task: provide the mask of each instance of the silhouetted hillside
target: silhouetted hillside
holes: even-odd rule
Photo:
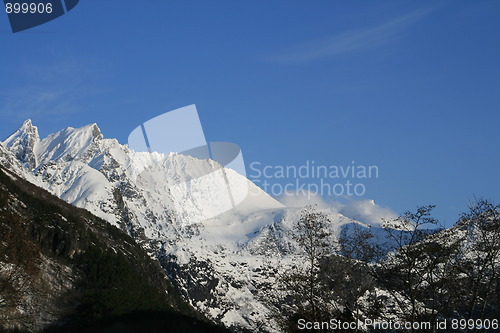
[[[204,322],[203,318],[182,300],[174,289],[158,263],[147,256],[145,252],[131,237],[85,210],[73,206],[5,170],[0,168],[0,328],[36,331],[49,326],[51,332],[75,331],[80,332],[128,332],[161,330],[186,331],[192,332],[219,331],[219,329]]]

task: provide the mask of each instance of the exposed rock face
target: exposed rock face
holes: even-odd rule
[[[36,167],[37,163],[36,154],[35,150],[40,141],[37,127],[33,126],[33,125],[30,119],[27,119],[17,131],[7,138],[4,142],[5,146],[9,149],[24,166],[30,170]]]

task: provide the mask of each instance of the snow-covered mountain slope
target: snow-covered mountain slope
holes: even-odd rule
[[[40,141],[37,128],[28,120],[0,145],[0,163],[20,175],[72,204],[86,209],[132,235],[154,258],[158,258],[177,287],[189,302],[215,321],[226,325],[254,330],[273,331],[273,324],[266,319],[267,306],[261,302],[259,291],[273,281],[274,273],[264,269],[269,263],[296,253],[296,245],[287,233],[300,215],[300,209],[285,207],[243,176],[211,160],[203,160],[173,153],[167,155],[145,152],[136,152],[114,139],[105,139],[96,123],[76,129],[70,127],[50,135]],[[248,193],[246,199],[234,208],[214,217],[214,212],[221,209],[217,206],[227,194],[227,187],[220,184],[221,171],[232,189],[244,188]],[[340,214],[334,210],[323,210],[330,217],[332,234],[338,236],[346,225],[354,223],[365,226]],[[207,184],[213,184],[207,191],[188,196],[182,187],[192,185],[201,175]]]

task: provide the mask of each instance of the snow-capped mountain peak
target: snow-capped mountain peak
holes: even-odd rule
[[[37,158],[40,163],[45,163],[50,160],[71,160],[85,153],[87,149],[104,138],[97,124],[92,124],[77,128],[69,127],[67,128],[52,134],[40,142],[40,146],[37,152]]]
[[[35,168],[37,164],[37,160],[35,151],[40,141],[37,127],[33,125],[31,120],[27,118],[26,122],[25,120],[19,129],[18,129],[4,141],[4,145],[12,152],[20,162],[28,168],[31,169]]]

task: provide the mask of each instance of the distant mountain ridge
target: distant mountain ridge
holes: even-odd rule
[[[248,186],[250,196],[235,209],[200,223],[190,223],[190,220],[203,220],[204,205],[223,194],[216,188],[205,195],[211,198],[206,203],[179,195],[170,191],[170,185],[191,179],[198,174],[222,168],[216,161],[202,160],[173,153],[167,155],[145,152],[136,152],[114,139],[105,139],[98,126],[94,124],[75,129],[70,127],[40,139],[37,128],[28,120],[0,145],[0,163],[13,171],[71,204],[86,209],[129,234],[146,249],[151,257],[159,260],[176,287],[188,302],[216,323],[243,329],[273,331],[274,324],[265,318],[269,310],[259,299],[259,289],[266,283],[272,283],[273,275],[263,268],[264,263],[292,255],[297,251],[295,241],[288,236],[288,231],[300,215],[300,209],[285,207],[243,176],[230,169],[224,170],[231,182]],[[369,226],[346,217],[332,209],[322,210],[332,220],[331,231],[337,237],[347,225]],[[181,215],[174,208],[180,204],[184,208]]]

